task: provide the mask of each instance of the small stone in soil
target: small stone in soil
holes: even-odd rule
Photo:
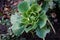
[[[56,18],[56,14],[55,13],[51,13],[51,17],[54,18]]]

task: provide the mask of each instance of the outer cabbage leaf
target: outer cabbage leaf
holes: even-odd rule
[[[18,5],[18,11],[22,13],[25,13],[29,8],[29,6],[27,2],[25,1],[24,1],[19,4]]]
[[[24,26],[20,26],[20,24],[18,23],[16,23],[12,25],[12,33],[13,31],[14,35],[19,36],[24,32]]]
[[[16,12],[13,16],[12,14],[10,20],[12,24],[16,23],[17,21],[17,23],[21,22],[20,19],[21,18]]]
[[[39,27],[36,29],[36,35],[41,38],[45,38],[48,32],[49,34],[50,30],[50,29],[45,26],[45,28],[44,26],[41,30]]]
[[[40,28],[43,28],[46,24],[47,20],[47,16],[45,14],[41,14],[43,15],[40,15],[40,19],[39,24]]]
[[[37,12],[37,14],[40,10],[41,12],[41,6],[37,4],[33,4],[31,7],[31,9],[33,12]]]

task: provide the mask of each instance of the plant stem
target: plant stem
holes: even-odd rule
[[[33,37],[34,37],[34,33],[31,31],[30,31]]]
[[[49,19],[48,18],[48,23],[49,23],[54,33],[56,34],[56,32],[54,28]]]
[[[42,39],[45,40],[45,38]]]

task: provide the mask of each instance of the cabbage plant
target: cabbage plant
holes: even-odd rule
[[[20,2],[17,7],[18,7],[18,12],[19,10],[18,14],[17,11],[13,16],[12,14],[10,19],[12,24],[12,31],[14,34],[14,35],[18,36],[22,35],[23,32],[27,32],[25,33],[31,32],[31,31],[36,33],[36,35],[44,40],[44,39],[46,36],[48,32],[49,34],[50,30],[49,26],[47,26],[48,16],[47,18],[46,11],[43,11],[47,9],[45,8],[44,10],[42,6],[38,4],[36,0],[25,0],[21,2]],[[47,6],[47,8],[48,8],[48,7]]]

